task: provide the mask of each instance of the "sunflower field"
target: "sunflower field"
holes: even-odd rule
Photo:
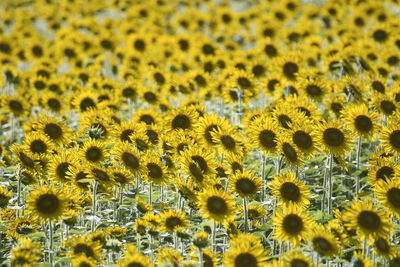
[[[77,267],[218,266],[235,267],[400,266],[400,20],[400,0],[14,0],[0,0],[0,267]]]

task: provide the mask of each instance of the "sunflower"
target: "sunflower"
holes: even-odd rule
[[[196,133],[200,136],[199,140],[200,138],[201,143],[205,145],[210,148],[215,147],[216,143],[212,138],[212,137],[211,133],[216,131],[218,128],[223,129],[229,127],[229,122],[224,118],[220,119],[216,113],[214,113],[210,115],[207,114],[199,119],[198,123],[196,125]]]
[[[133,174],[140,173],[141,173],[142,169],[142,156],[138,153],[134,147],[126,142],[117,142],[114,146],[111,152],[111,153],[120,164]]]
[[[105,229],[105,234],[113,238],[119,238],[123,236],[127,233],[129,229],[125,227],[123,228],[122,228],[117,225],[115,226],[110,226]]]
[[[189,220],[186,217],[182,212],[175,212],[171,210],[170,210],[160,213],[161,228],[165,231],[172,232],[174,232],[175,231],[177,227],[185,227],[189,224]]]
[[[116,139],[119,141],[124,142],[133,143],[133,142],[130,138],[131,134],[136,134],[139,136],[145,136],[146,134],[146,125],[141,123],[135,123],[131,120],[127,122],[123,121],[120,125],[115,125],[113,130],[112,131],[111,135]]]
[[[289,130],[292,124],[296,122],[306,120],[307,118],[304,112],[299,112],[294,109],[291,105],[282,99],[280,99],[273,108],[272,112],[272,116],[275,121],[279,123],[280,127],[284,128],[285,130]]]
[[[23,170],[20,175],[21,182],[25,185],[32,185],[37,183],[38,181],[38,174],[35,172],[34,172],[27,170]]]
[[[65,210],[69,197],[70,197],[68,192],[58,187],[52,186],[44,186],[39,189],[33,190],[29,195],[27,201],[27,206],[35,215],[43,220],[58,220]]]
[[[27,115],[30,109],[30,105],[29,104],[25,99],[18,96],[4,95],[2,95],[1,100],[1,106],[8,112],[18,118],[22,118]]]
[[[268,258],[267,252],[261,244],[259,239],[250,235],[246,234],[240,234],[232,239],[229,251],[225,253],[224,258],[224,262],[225,266],[230,267],[253,266],[263,266]]]
[[[152,149],[152,144],[149,140],[148,136],[147,136],[146,132],[142,133],[143,132],[133,132],[129,137],[129,138],[139,152],[145,152]],[[140,123],[143,124],[145,123]]]
[[[254,119],[253,123],[249,126],[248,131],[248,135],[249,141],[252,147],[260,149],[266,154],[273,153],[277,151],[277,144],[276,139],[279,134],[279,130],[278,123],[271,117],[263,115],[259,117]]]
[[[295,248],[302,239],[306,239],[309,235],[314,223],[312,219],[308,214],[308,213],[301,208],[293,204],[288,205],[283,207],[283,210],[279,209],[276,212],[276,216],[272,217],[275,230],[274,235],[276,239],[280,242],[284,241],[291,242]]]
[[[72,166],[68,167],[68,171],[66,173],[67,179],[71,181],[76,187],[77,188],[85,192],[89,190],[90,183],[86,180],[89,179],[89,173],[84,165],[80,164],[76,165],[78,166]]]
[[[146,175],[146,179],[150,182],[152,182],[159,185],[165,184],[169,181],[170,177],[167,171],[166,167],[161,161],[161,154],[157,152],[151,151],[150,151],[145,155],[143,165],[144,172]]]
[[[309,241],[310,241],[315,251],[316,251],[321,255],[327,257],[332,257],[339,254],[340,250],[340,246],[338,241],[332,233],[326,229],[323,225],[319,224],[315,225],[313,230],[309,237]]]
[[[117,167],[114,167],[110,168],[110,173],[116,183],[123,188],[124,186],[128,184],[132,184],[133,178],[130,173],[126,170]]]
[[[106,139],[111,136],[113,122],[112,119],[112,112],[108,109],[104,109],[102,110],[91,110],[86,112],[80,117],[79,122],[79,129],[77,134],[80,136],[85,135],[90,136],[88,137],[94,138],[91,132],[98,131],[98,139]]]
[[[321,143],[325,151],[334,155],[338,157],[344,156],[351,148],[352,140],[351,136],[351,132],[343,127],[344,126],[337,121],[332,121],[328,123],[324,122],[319,125],[318,142]]]
[[[197,113],[193,107],[184,107],[176,109],[175,109],[171,111],[166,120],[166,125],[168,129],[172,130],[176,130],[180,129],[185,130],[191,130],[194,128],[197,118],[198,118]]]
[[[309,205],[310,191],[306,183],[297,179],[295,174],[291,172],[286,172],[288,173],[276,175],[271,183],[269,187],[272,191],[272,194],[276,197],[281,201],[287,205],[292,204],[301,208],[303,208]]]
[[[372,267],[374,266],[371,262],[369,258],[364,255],[363,253],[359,252],[353,252],[353,257],[351,262],[352,266],[359,266],[368,267]]]
[[[11,249],[11,265],[16,267],[35,266],[38,264],[41,258],[43,253],[40,250],[40,243],[32,241],[32,240],[25,238],[22,238],[18,239],[18,245],[15,247]]]
[[[118,95],[122,96],[122,98],[125,98],[132,102],[135,102],[139,94],[139,90],[134,82],[130,81],[125,82],[122,86],[118,87],[117,92],[118,90]]]
[[[367,167],[368,173],[368,182],[373,185],[377,186],[381,182],[387,182],[391,180],[400,174],[400,169],[398,165],[392,159],[388,158],[381,158],[376,161],[376,162],[372,164],[372,166]]]
[[[71,140],[72,135],[72,131],[73,130],[68,127],[67,127],[65,122],[56,118],[47,116],[44,116],[38,119],[37,128],[38,131],[45,134],[46,135],[56,144],[61,145],[61,144],[68,145]]]
[[[389,180],[385,182],[379,183],[375,185],[374,190],[377,200],[382,203],[385,207],[387,207],[392,214],[397,214],[399,217],[400,211],[400,180],[397,176],[396,178]]]
[[[164,247],[166,248],[161,248],[156,255],[156,260],[155,264],[158,265],[162,265],[164,264],[174,266],[179,266],[180,263],[182,263],[184,258],[183,257],[178,251],[171,249],[173,248],[168,248]]]
[[[65,108],[64,106],[65,104],[60,96],[55,93],[51,92],[47,92],[43,97],[42,102],[43,107],[56,113],[60,113],[59,114],[63,113],[63,112]]]
[[[231,126],[231,127],[224,129],[218,129],[214,132],[211,132],[211,134],[212,138],[222,152],[224,152],[228,154],[234,154],[240,156],[244,155],[245,151],[245,144],[242,137],[237,133],[237,129]]]
[[[98,109],[99,104],[97,100],[98,98],[98,93],[92,90],[86,90],[86,91],[82,89],[74,94],[72,101],[73,109],[77,112],[82,113],[82,114],[92,109]]]
[[[298,74],[301,69],[302,63],[301,65],[302,60],[300,54],[296,53],[293,53],[295,54],[277,57],[275,60],[275,72],[279,73],[283,79],[287,82],[291,82],[296,81],[297,77]]]
[[[357,231],[358,234],[362,236],[362,238],[375,238],[379,236],[387,236],[391,231],[392,226],[389,222],[386,213],[382,210],[377,209],[373,204],[372,200],[369,198],[363,201],[354,201],[349,204],[345,209],[343,216],[344,221],[346,222],[346,226]]]
[[[215,170],[217,166],[217,163],[211,153],[199,147],[193,146],[189,147],[181,153],[181,160],[185,172],[190,175],[193,181],[200,183],[198,184],[203,184],[204,180],[209,176],[215,173]]]
[[[16,239],[20,238],[22,236],[31,234],[36,232],[40,227],[37,219],[31,216],[23,216],[25,217],[20,217],[11,222],[10,230],[6,232],[12,237]]]
[[[4,187],[0,186],[0,208],[4,208],[7,207],[8,203],[11,198],[11,192],[6,190]]]
[[[390,116],[394,114],[395,114],[398,109],[397,106],[398,106],[393,96],[392,96],[388,94],[382,94],[375,93],[372,97],[372,101],[374,108],[378,110],[381,113],[386,116]]]
[[[198,204],[200,210],[203,214],[203,217],[207,217],[212,219],[218,222],[222,222],[232,215],[235,207],[235,203],[232,195],[224,191],[216,189],[212,187],[208,189],[203,189],[198,195],[198,201],[197,206]]]
[[[310,258],[306,257],[304,254],[299,251],[294,250],[287,253],[282,256],[282,260],[283,266],[294,267],[300,266],[305,267],[313,267],[314,265]]]
[[[342,117],[348,127],[359,136],[362,136],[368,140],[373,140],[378,130],[378,124],[379,118],[377,113],[373,111],[369,111],[368,108],[365,104],[351,104],[346,106],[342,113]]]
[[[81,236],[77,237],[73,237],[65,241],[65,247],[71,248],[70,249],[69,253],[68,251],[68,256],[72,257],[74,259],[82,255],[83,255],[98,262],[99,261],[101,256],[102,256],[101,251],[101,247],[100,243],[91,240],[86,236]]]
[[[299,83],[300,83],[300,87],[304,92],[307,96],[315,101],[323,101],[325,96],[328,92],[328,85],[324,80],[320,78],[316,78],[306,79],[303,78]]]
[[[232,176],[230,177],[228,182],[232,190],[241,196],[241,197],[254,198],[256,195],[261,189],[263,185],[263,183],[261,177],[256,176],[255,174],[246,170],[242,171],[244,172],[237,172]]]
[[[379,256],[389,259],[395,257],[396,253],[395,247],[392,245],[388,237],[386,237],[380,236],[369,242],[369,245],[372,245],[374,248],[374,252]]]
[[[139,253],[134,245],[128,244],[125,247],[124,254],[124,258],[119,261],[121,267],[130,267],[134,266],[137,267],[144,267],[151,266],[150,259],[147,257]]]
[[[388,126],[384,127],[381,132],[381,136],[380,139],[386,151],[393,154],[400,152],[400,124],[395,122],[398,120],[396,119],[397,120],[389,121]]]
[[[314,124],[312,124],[310,120],[303,120],[290,125],[292,126],[290,128],[286,133],[290,138],[292,142],[297,148],[297,149],[306,154],[306,157],[309,158],[313,157],[315,153],[319,150],[319,144],[317,141],[317,132]]]
[[[83,143],[83,146],[79,151],[81,158],[88,162],[89,163],[98,164],[102,163],[105,159],[108,153],[106,146],[104,143],[98,140],[93,139],[89,139]]]
[[[12,155],[16,156],[17,159],[20,164],[26,169],[30,171],[39,170],[40,170],[40,166],[37,162],[38,157],[34,155],[25,149],[23,145],[17,145],[15,142],[10,148]]]
[[[114,181],[109,169],[96,165],[92,165],[92,164],[88,166],[89,178],[93,179],[97,181],[106,188],[103,188],[107,191],[109,191],[111,188],[108,187],[115,182],[116,181]]]
[[[267,215],[268,211],[260,204],[256,204],[252,203],[248,205],[248,218],[251,220],[255,220],[260,219]],[[243,214],[243,211],[240,212]],[[241,208],[243,208],[242,205]]]
[[[82,254],[76,257],[72,260],[72,267],[96,267],[97,265],[96,261],[95,261],[92,259],[87,257],[86,255]]]
[[[343,96],[332,96],[332,95],[328,98],[326,106],[327,107],[329,112],[334,114],[337,117],[335,118],[339,118],[342,110],[343,110],[344,106],[343,103],[346,103],[346,98]]]
[[[160,102],[161,98],[160,93],[159,93],[154,89],[152,87],[146,86],[140,89],[140,95],[144,102],[149,104],[150,105],[154,105]]]
[[[293,167],[297,167],[301,169],[303,164],[304,164],[304,157],[297,148],[297,146],[292,142],[291,137],[281,134],[283,135],[278,136],[277,141],[278,150],[282,153],[284,160],[286,164]]]
[[[58,181],[62,183],[68,182],[70,177],[69,177],[67,173],[69,170],[71,168],[79,165],[77,157],[76,152],[71,150],[67,150],[53,156],[52,156],[49,166],[49,173],[51,177],[51,179]]]
[[[313,100],[311,100],[305,96],[299,96],[295,94],[288,95],[285,99],[287,103],[291,103],[289,104],[294,107],[294,110],[301,112],[303,112],[306,117],[310,120],[314,122],[321,120],[321,117],[320,112],[316,104]],[[297,124],[303,122],[301,121],[296,120]],[[323,100],[326,101],[326,99]]]
[[[237,88],[243,91],[247,91],[249,93],[244,95],[246,95],[250,96],[250,97],[256,94],[258,90],[258,86],[255,79],[254,75],[250,74],[243,70],[233,70],[228,80],[228,87],[235,88]],[[247,102],[246,99],[242,99],[243,102]]]

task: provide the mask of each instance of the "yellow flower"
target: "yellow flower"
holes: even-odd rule
[[[345,209],[343,215],[346,226],[357,231],[358,234],[362,236],[362,238],[369,238],[381,236],[387,236],[391,231],[393,227],[389,221],[387,216],[385,212],[376,208],[373,204],[371,199],[369,198],[363,201],[354,201],[349,204]]]
[[[295,174],[289,171],[288,173],[277,175],[271,183],[269,187],[272,191],[273,195],[278,198],[279,201],[281,201],[287,205],[292,204],[301,208],[303,208],[309,205],[310,191],[306,183],[297,179]]]
[[[278,209],[276,212],[276,216],[272,217],[275,230],[274,235],[276,239],[280,242],[284,241],[292,243],[294,248],[299,244],[302,239],[306,239],[309,235],[314,223],[312,219],[308,214],[308,213],[301,208],[293,204],[289,204],[288,206],[284,206],[282,210]]]
[[[29,195],[27,201],[27,206],[35,215],[43,220],[58,220],[64,212],[66,208],[67,202],[70,196],[66,191],[59,188],[55,186],[44,186],[39,189],[33,190]]]
[[[208,217],[218,222],[222,222],[232,215],[235,207],[235,203],[233,199],[233,196],[226,192],[222,190],[218,190],[212,187],[204,190],[198,194],[198,205],[200,210],[203,214],[203,217]]]

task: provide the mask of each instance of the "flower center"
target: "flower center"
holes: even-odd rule
[[[344,141],[345,141],[344,134],[339,129],[335,128],[329,128],[325,130],[323,134],[323,139],[325,143],[329,146],[335,147],[343,145]]]
[[[222,198],[218,196],[212,196],[208,198],[207,203],[207,208],[210,213],[217,214],[223,214],[227,212],[228,208],[226,201]]]
[[[55,213],[59,209],[60,205],[61,204],[59,199],[56,195],[50,194],[42,194],[36,201],[36,207],[37,209],[40,213],[50,215]]]
[[[375,231],[378,230],[381,225],[381,220],[379,216],[374,212],[372,211],[366,210],[360,212],[357,218],[358,224],[362,227],[367,229],[371,231]]]
[[[244,266],[249,267],[257,267],[258,265],[257,258],[252,254],[248,252],[244,252],[236,256],[234,263],[235,263],[235,267],[240,267]]]
[[[291,182],[286,182],[282,184],[280,188],[280,193],[283,198],[292,201],[297,201],[300,197],[300,192],[299,187],[295,184]]]
[[[295,214],[288,214],[283,220],[283,228],[285,232],[290,234],[293,235],[299,234],[303,229],[303,223],[302,218]]]

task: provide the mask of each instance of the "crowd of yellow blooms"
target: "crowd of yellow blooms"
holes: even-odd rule
[[[0,5],[0,266],[27,267],[69,266],[76,267],[116,266],[127,267],[165,266],[236,267],[400,266],[400,109],[400,0],[332,0],[322,1],[284,0],[1,0]]]

